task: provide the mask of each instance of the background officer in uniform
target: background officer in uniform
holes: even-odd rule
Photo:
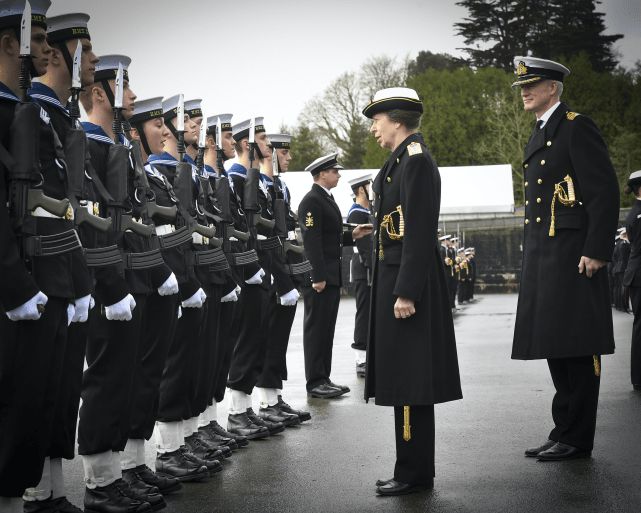
[[[526,360],[546,358],[556,390],[551,409],[555,426],[542,446],[526,450],[526,455],[548,461],[590,456],[593,446],[600,379],[600,355],[614,353],[614,344],[608,278],[604,265],[612,256],[619,209],[619,193],[617,179],[604,142],[594,122],[587,116],[571,112],[568,106],[560,102],[564,78],[570,71],[556,62],[530,57],[515,57],[517,79],[512,86],[520,86],[525,110],[535,113],[538,120],[526,148],[523,163],[526,206],[524,224],[523,261],[512,354],[512,358]]]
[[[371,130],[379,145],[393,151],[374,181],[374,214],[378,225],[374,242],[377,257],[374,264],[365,400],[375,397],[375,404],[394,407],[396,442],[396,465],[392,479],[377,482],[377,492],[382,495],[399,495],[432,488],[434,475],[434,404],[462,398],[452,314],[449,307],[446,277],[437,238],[441,183],[438,169],[426,147],[422,135],[418,132],[423,106],[416,92],[406,88],[389,88],[377,92],[362,114],[373,119]]]
[[[641,170],[631,173],[628,182],[628,188],[634,195],[636,199],[626,218],[626,231],[631,247],[630,255],[623,278],[623,286],[628,287],[634,316],[631,346],[631,380],[634,390],[641,391]]]
[[[313,397],[326,398],[337,397],[350,391],[348,387],[332,383],[330,379],[333,341],[342,283],[341,262],[342,245],[352,245],[355,240],[368,234],[371,230],[371,225],[359,225],[352,231],[344,232],[341,212],[331,193],[340,178],[339,170],[344,168],[337,162],[337,152],[316,159],[305,169],[313,175],[314,184],[299,204],[298,214],[301,227],[306,257],[312,265],[311,282],[303,286],[304,308],[304,346],[305,368],[308,394]]]
[[[352,346],[356,354],[356,372],[358,376],[365,377],[365,368],[370,304],[372,257],[372,236],[368,235],[356,241],[350,264],[350,280],[353,286],[356,305],[356,313],[354,327],[354,334]],[[371,179],[371,174],[350,179],[350,186],[354,195],[354,202],[351,206],[347,218],[347,222],[353,224],[370,224],[371,216],[369,194]]]

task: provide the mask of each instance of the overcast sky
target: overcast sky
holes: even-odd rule
[[[282,123],[294,124],[307,101],[322,91],[332,80],[345,71],[356,71],[368,58],[385,54],[394,58],[414,57],[421,50],[461,55],[457,49],[464,44],[454,33],[453,24],[466,16],[466,10],[455,5],[454,0],[248,0],[53,0],[49,15],[81,11],[91,15],[90,30],[96,54],[123,53],[133,58],[130,69],[131,85],[140,99],[184,93],[186,99],[203,98],[205,115],[234,112],[234,123],[252,116],[264,116],[268,132],[276,132]],[[623,64],[630,66],[641,57],[641,0],[604,0],[601,9],[605,13],[608,33],[621,33],[626,36],[616,44]]]

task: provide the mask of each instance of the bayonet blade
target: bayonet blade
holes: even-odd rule
[[[184,120],[185,115],[184,110],[184,95],[180,93],[179,97],[177,111],[177,128],[176,128],[178,132],[185,132],[184,124],[185,118]]]
[[[119,63],[118,69],[115,81],[115,87],[114,108],[119,109],[123,109],[123,103],[124,81],[124,72],[122,64],[123,63]]]
[[[248,139],[249,144],[254,144],[255,142],[255,118],[252,117],[250,120],[249,135],[249,141]]]
[[[206,148],[206,142],[207,128],[206,117],[203,115],[200,126],[199,138],[198,147],[203,149]]]
[[[272,168],[273,176],[278,176],[279,174],[278,157],[277,150],[276,148],[272,148]]]
[[[27,0],[25,3],[25,7],[23,13],[21,22],[20,39],[20,56],[27,56],[31,55],[30,44],[31,40],[32,18],[32,11],[30,2]]]
[[[82,54],[82,44],[80,39],[78,39],[76,48],[73,59],[72,80],[72,89],[81,89],[81,81],[80,74]]]
[[[217,117],[216,132],[216,145],[218,150],[222,150],[222,132],[221,121],[220,117]]]

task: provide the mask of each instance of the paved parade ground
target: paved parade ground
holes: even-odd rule
[[[299,304],[288,355],[290,377],[285,389],[285,399],[293,406],[311,410],[312,421],[265,440],[251,442],[248,448],[237,451],[224,465],[224,471],[204,482],[184,485],[182,490],[167,497],[167,513],[372,512],[594,512],[605,513],[641,511],[641,392],[632,392],[629,375],[631,315],[613,311],[617,354],[604,358],[597,432],[593,459],[556,463],[541,463],[523,456],[524,448],[543,443],[552,427],[550,409],[553,388],[545,361],[522,362],[509,360],[517,295],[487,295],[459,310],[455,323],[464,400],[436,407],[436,475],[434,492],[408,496],[384,498],[376,497],[374,481],[392,476],[394,460],[393,410],[362,401],[363,379],[355,376],[351,344],[355,307],[353,299],[341,300],[334,350],[332,381],[350,386],[353,392],[336,400],[308,399],[305,394],[302,343],[303,304]],[[82,464],[78,457],[66,466],[69,497],[75,504],[83,505]],[[219,411],[221,424],[226,425],[226,411]],[[153,469],[154,453],[148,452],[148,463]],[[398,350],[403,351],[403,341],[398,339]]]

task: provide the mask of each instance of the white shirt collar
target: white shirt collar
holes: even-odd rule
[[[543,121],[540,128],[543,128],[547,123],[549,119],[560,104],[560,101],[558,101],[539,118],[538,119],[539,121]]]
[[[330,189],[328,189],[323,186],[319,184],[318,185],[324,190],[325,190],[326,193],[330,196],[332,195],[330,191]]]

